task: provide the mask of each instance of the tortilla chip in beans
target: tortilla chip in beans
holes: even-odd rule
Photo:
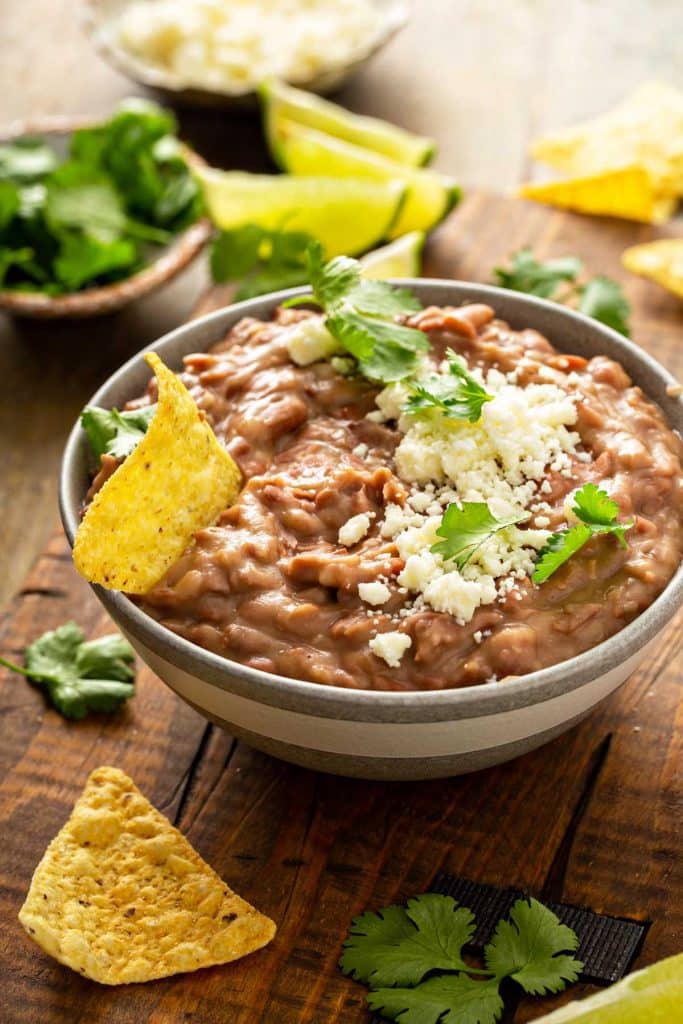
[[[660,240],[631,247],[622,254],[622,262],[625,268],[636,274],[649,278],[683,298],[683,239],[662,239]]]
[[[612,111],[588,121],[548,135],[537,140],[531,147],[533,157],[572,177],[580,177],[637,164],[649,172],[658,193],[683,196],[683,92],[663,83],[651,82],[645,84]]]
[[[145,358],[156,374],[159,394],[156,412],[143,439],[95,495],[77,531],[73,553],[76,567],[85,578],[106,588],[137,594],[145,593],[157,583],[190,543],[195,532],[210,525],[219,513],[235,500],[240,488],[241,474],[235,462],[220,444],[183,384],[155,353],[148,353]]]
[[[649,223],[659,224],[671,218],[677,204],[677,198],[660,193],[648,170],[640,166],[631,166],[567,180],[554,181],[547,183],[522,185],[520,195],[529,199],[583,213],[610,216]]]
[[[195,851],[186,839],[151,805],[122,771],[109,767],[99,767],[91,775],[66,824],[49,845],[35,872],[19,918],[30,937],[47,953],[83,976],[107,985],[142,982],[238,959],[268,944],[276,931],[274,923],[233,892]]]

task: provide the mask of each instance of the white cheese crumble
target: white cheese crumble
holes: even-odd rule
[[[370,528],[371,522],[371,513],[359,513],[348,520],[343,524],[339,530],[338,537],[338,542],[345,547],[350,547],[357,543],[366,536]]]
[[[325,326],[322,317],[315,316],[301,320],[288,328],[285,338],[289,354],[293,362],[299,366],[306,366],[327,358],[339,349],[338,344]]]
[[[374,606],[383,604],[387,602],[391,596],[391,592],[389,588],[385,583],[377,581],[360,583],[358,587],[358,592],[361,599],[367,603]]]
[[[196,85],[233,93],[242,93],[255,88],[265,79],[272,77],[295,83],[306,83],[321,73],[344,67],[371,51],[383,23],[383,7],[368,0],[192,0],[138,0],[125,6],[115,26],[120,43],[136,56],[173,74],[181,84]]]
[[[489,604],[513,592],[515,582],[532,574],[538,550],[544,546],[550,532],[523,524],[508,527],[491,536],[476,549],[462,570],[432,551],[444,512],[451,502],[486,502],[494,518],[501,520],[526,515],[540,494],[553,490],[546,478],[548,469],[563,476],[572,477],[572,459],[581,440],[570,428],[578,420],[574,398],[554,383],[531,383],[522,388],[514,383],[515,377],[491,368],[485,376],[477,369],[469,371],[494,398],[483,406],[480,420],[474,423],[446,418],[437,411],[416,418],[402,413],[406,397],[405,384],[391,384],[376,399],[383,419],[395,419],[404,435],[394,454],[399,477],[413,487],[405,506],[389,504],[380,527],[381,537],[393,540],[405,565],[396,581],[434,610],[451,614],[462,624],[469,622],[480,605]],[[549,525],[550,519],[541,516],[536,527]]]
[[[369,647],[374,654],[382,659],[392,668],[399,667],[402,657],[412,644],[411,638],[408,634],[397,631],[392,631],[378,634],[369,641]]]

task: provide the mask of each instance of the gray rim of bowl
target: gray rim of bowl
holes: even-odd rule
[[[103,604],[125,628],[158,656],[219,688],[269,705],[312,715],[379,722],[429,722],[490,715],[543,702],[585,685],[637,653],[665,626],[683,601],[683,562],[663,591],[649,607],[623,629],[595,647],[564,662],[497,684],[486,683],[464,688],[402,692],[346,689],[267,673],[203,649],[156,622],[122,594],[92,586]],[[581,314],[543,299],[486,285],[433,278],[406,278],[393,281],[421,293],[436,293],[444,305],[474,301],[515,308],[527,324],[548,319],[581,330],[595,341],[604,340],[664,390],[677,381],[654,358],[618,333]],[[243,316],[267,317],[284,299],[309,292],[308,288],[293,288],[228,306],[179,326],[133,356],[93,395],[88,404],[108,403],[107,394],[127,378],[132,369],[144,367],[143,354],[148,351],[163,352],[177,341],[216,326],[215,341]],[[71,431],[64,452],[60,481],[59,505],[65,532],[71,546],[78,523],[78,507],[84,493],[81,471],[87,454],[85,437],[78,421]],[[656,402],[664,406],[678,421],[683,411],[682,398]],[[202,350],[189,346],[186,353]],[[563,341],[554,339],[560,350]]]

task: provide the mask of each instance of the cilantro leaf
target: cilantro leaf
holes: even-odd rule
[[[510,976],[521,985],[527,993],[539,995],[563,990],[566,982],[576,981],[584,964],[567,954],[576,950],[578,943],[577,935],[569,928],[561,923],[553,912],[534,899],[516,901],[510,912],[509,919],[500,921],[492,939],[485,949],[486,966],[498,977]]]
[[[588,542],[594,536],[602,534],[611,534],[615,536],[622,547],[626,548],[625,532],[633,526],[633,522],[619,523],[617,517],[620,511],[618,504],[593,483],[587,483],[575,493],[573,510],[580,522],[568,529],[551,535],[546,544],[541,550],[532,577],[533,582],[539,584],[544,582]]]
[[[124,460],[134,449],[146,432],[156,411],[156,404],[121,412],[115,409],[107,410],[96,407],[88,407],[81,413],[81,424],[89,439],[97,461],[105,453]]]
[[[523,515],[500,521],[496,519],[485,502],[463,502],[460,506],[454,502],[448,505],[436,534],[444,539],[432,546],[431,551],[441,555],[445,560],[454,559],[457,569],[462,570],[479,547],[490,537],[501,530],[525,520],[529,516]]]
[[[603,323],[627,337],[631,335],[628,321],[631,312],[630,306],[619,283],[605,276],[597,276],[588,281],[581,289],[578,307],[579,311]]]
[[[134,651],[128,642],[119,634],[109,635],[86,643],[83,631],[73,622],[68,622],[55,630],[47,632],[26,648],[24,668],[0,657],[0,664],[44,686],[51,702],[60,714],[67,718],[82,719],[91,711],[112,712],[134,693]]]
[[[416,985],[430,970],[469,970],[462,958],[462,947],[471,940],[474,930],[474,917],[467,908],[459,907],[451,897],[435,894],[425,894],[408,901],[407,910],[394,906],[386,908],[378,914],[367,913],[355,919],[340,962],[342,970],[359,980],[365,981],[375,988],[387,985]]]
[[[20,183],[27,183],[40,179],[52,171],[57,166],[58,160],[56,153],[40,138],[22,137],[0,146],[0,179]]]
[[[400,1024],[495,1024],[503,1012],[503,1002],[498,990],[498,981],[475,981],[465,974],[434,977],[412,988],[382,988],[368,993],[368,1004],[372,1010],[391,1020],[398,1020]]]
[[[524,247],[512,256],[510,268],[497,267],[493,270],[497,284],[501,287],[522,292],[544,298],[551,298],[561,283],[575,281],[583,266],[582,261],[574,256],[552,259],[542,262],[535,259],[530,249]]]
[[[103,277],[120,276],[120,271],[130,272],[139,259],[136,245],[128,239],[120,239],[109,242],[103,242],[87,235],[79,234],[69,234],[62,239],[60,252],[54,262],[55,275],[68,291],[75,291],[87,283]]]
[[[408,413],[416,416],[427,410],[439,410],[444,417],[461,420],[467,420],[473,423],[478,421],[484,404],[494,398],[468,372],[452,350],[448,350],[450,374],[459,380],[454,389],[443,377],[435,376],[429,379],[425,384],[416,382],[410,383],[411,393],[403,409]]]
[[[531,578],[534,583],[539,584],[543,583],[588,542],[593,535],[590,527],[583,523],[579,523],[567,530],[552,534],[540,552]]]
[[[307,280],[305,261],[307,248],[313,240],[307,233],[298,231],[268,230],[254,224],[248,224],[218,233],[213,242],[210,261],[213,280],[220,283],[236,280],[241,282],[234,295],[236,301],[273,291],[302,284]]]
[[[385,383],[402,379],[415,371],[418,352],[428,350],[429,344],[422,331],[396,323],[395,316],[419,310],[420,302],[406,289],[394,288],[385,282],[361,279],[359,261],[342,256],[324,264],[321,245],[317,242],[309,246],[306,254],[308,277],[313,293],[313,300],[308,296],[300,296],[288,301],[286,305],[316,302],[326,313],[325,325],[341,346],[357,359],[359,371],[369,379]]]
[[[126,233],[147,241],[165,244],[169,239],[169,233],[153,226],[137,222],[127,216],[123,199],[110,180],[88,166],[74,162],[67,162],[59,167],[47,180],[46,215],[49,226],[58,234],[63,229],[79,229],[102,243],[110,243],[120,238]]]
[[[367,912],[353,919],[348,938],[345,943],[339,965],[344,973],[357,980],[379,985],[394,983],[394,971],[397,967],[402,974],[401,955],[398,951],[401,940],[410,937],[416,930],[403,907],[390,905],[377,912]]]

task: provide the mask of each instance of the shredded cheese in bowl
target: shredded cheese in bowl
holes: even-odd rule
[[[124,8],[117,25],[117,34],[121,45],[139,59],[158,66],[173,74],[186,85],[218,89],[237,93],[249,91],[271,75],[296,84],[305,84],[318,74],[340,68],[369,53],[382,27],[382,10],[373,0],[135,0]]]

